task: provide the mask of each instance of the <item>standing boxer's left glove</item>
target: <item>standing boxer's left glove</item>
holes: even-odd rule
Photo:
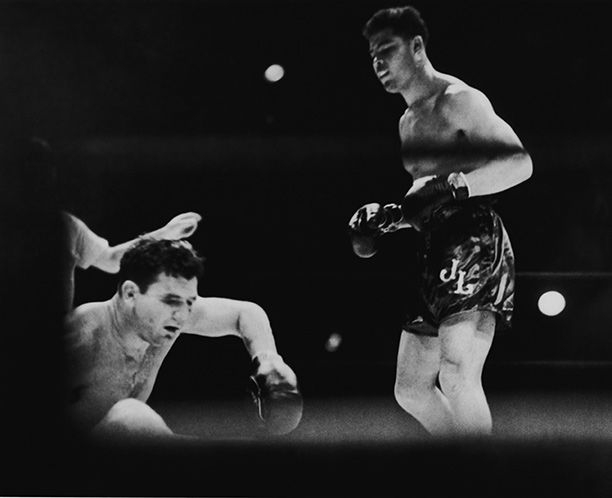
[[[249,389],[252,399],[255,405],[260,422],[267,432],[274,435],[285,435],[295,429],[301,420],[303,408],[303,400],[297,384],[297,377],[291,368],[284,363],[281,356],[275,353],[263,353],[255,356],[253,360],[254,373],[250,378]]]
[[[349,222],[349,228],[355,232],[365,236],[377,236],[381,234],[380,228],[385,222],[385,217],[386,219],[384,208],[378,203],[370,203],[361,207],[354,213]]]
[[[469,187],[464,174],[452,172],[448,177],[434,177],[430,180],[426,182],[419,188],[408,192],[401,203],[401,208],[404,222],[408,223],[418,230],[422,229],[424,223],[428,221],[435,208],[452,201],[466,200],[469,196]]]
[[[354,253],[362,258],[368,258],[373,256],[377,251],[376,244],[377,238],[386,233],[397,230],[398,224],[401,220],[402,214],[400,207],[394,204],[389,204],[382,206],[378,203],[371,203],[363,206],[356,211],[349,222],[350,235]]]

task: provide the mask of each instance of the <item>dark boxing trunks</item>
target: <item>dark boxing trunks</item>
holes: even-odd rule
[[[416,334],[437,336],[440,322],[452,316],[474,311],[490,311],[496,314],[497,328],[509,328],[513,309],[514,287],[514,256],[508,236],[499,216],[486,201],[469,200],[443,206],[435,211],[423,228],[421,241],[422,245],[419,251],[420,281],[419,293],[421,302],[408,317],[402,329]]]

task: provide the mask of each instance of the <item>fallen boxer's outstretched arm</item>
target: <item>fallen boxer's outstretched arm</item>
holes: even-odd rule
[[[302,397],[298,387],[297,376],[278,353],[268,316],[261,306],[251,302],[221,298],[198,298],[193,306],[190,317],[184,329],[185,333],[214,337],[233,335],[241,338],[251,358],[253,370],[248,386],[256,406],[257,414],[268,433],[276,435],[286,434],[296,428],[301,419],[303,406]]]

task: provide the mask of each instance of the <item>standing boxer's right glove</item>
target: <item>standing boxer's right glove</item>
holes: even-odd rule
[[[461,201],[466,199],[470,196],[469,186],[464,174],[454,172],[446,177],[441,177],[437,176],[433,177],[415,189],[408,192],[401,203],[401,209],[404,221],[420,231],[429,219],[436,208],[444,204],[454,201]]]

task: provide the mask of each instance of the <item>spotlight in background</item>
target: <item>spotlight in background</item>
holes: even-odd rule
[[[284,73],[285,73],[284,69],[281,65],[277,64],[272,64],[264,71],[264,76],[267,81],[272,83],[280,81],[284,77]]]
[[[342,342],[342,337],[340,334],[336,333],[332,333],[328,338],[325,344],[325,349],[329,352],[334,352],[338,349]]]
[[[559,314],[564,310],[566,303],[564,296],[560,293],[556,291],[547,291],[541,295],[538,301],[538,307],[541,313],[547,316],[555,316]]]

